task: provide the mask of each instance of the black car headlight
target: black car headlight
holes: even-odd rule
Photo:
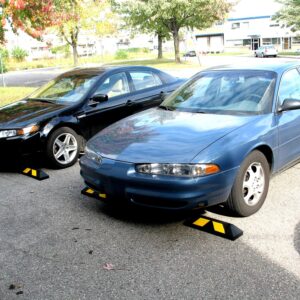
[[[157,175],[177,176],[180,177],[196,177],[208,175],[213,174],[220,172],[219,166],[212,164],[165,164],[156,163],[152,164],[137,164],[135,168],[138,173]]]
[[[100,155],[95,151],[91,149],[87,146],[85,148],[85,154],[86,158],[87,158],[94,161],[98,163],[101,163],[102,162],[102,158],[101,155]]]
[[[21,129],[16,129],[0,130],[0,138],[6,138],[18,136],[25,136],[38,132],[39,128],[39,126],[37,125],[31,125],[26,127],[25,127]]]

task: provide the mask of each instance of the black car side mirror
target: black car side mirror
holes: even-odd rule
[[[284,100],[282,105],[278,108],[278,112],[288,111],[291,110],[295,110],[300,109],[300,99],[297,99],[289,98]]]
[[[104,102],[108,101],[108,95],[104,94],[98,94],[94,95],[91,99],[92,101],[100,103],[100,102]]]
[[[96,105],[96,104],[108,101],[108,96],[105,94],[97,94],[95,95],[90,98],[89,105]]]

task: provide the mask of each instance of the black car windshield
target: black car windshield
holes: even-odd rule
[[[30,99],[35,100],[42,100],[52,102],[56,102],[62,104],[73,104],[82,100],[90,90],[97,81],[99,77],[98,75],[93,75],[82,74],[78,75],[74,75],[61,77],[51,81],[40,89],[30,95]]]
[[[270,112],[272,107],[272,102],[276,78],[276,73],[269,71],[233,70],[224,71],[206,71],[201,73],[197,76],[189,81],[179,89],[169,96],[161,105],[171,110],[177,110],[204,113],[240,114],[260,114]]]

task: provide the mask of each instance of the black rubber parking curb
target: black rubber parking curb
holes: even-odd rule
[[[100,191],[95,191],[94,189],[88,187],[84,188],[81,192],[81,194],[100,200],[105,200],[107,199],[107,195],[104,193],[98,192]]]
[[[211,218],[205,216],[201,216],[196,218],[190,219],[184,222],[184,225],[193,228],[221,237],[234,241],[235,240],[243,235],[243,231],[236,226],[232,224],[222,221]]]
[[[27,176],[38,180],[41,181],[49,178],[49,175],[42,170],[40,169],[28,168],[30,167],[26,168],[21,172],[22,174]]]

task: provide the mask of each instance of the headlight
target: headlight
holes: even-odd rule
[[[27,135],[32,134],[38,132],[39,128],[39,126],[37,125],[33,125],[29,126],[19,130],[17,130],[17,135],[23,136],[21,135]]]
[[[17,135],[17,131],[15,130],[4,130],[0,131],[0,138],[5,138],[12,137]]]
[[[17,130],[1,130],[0,133],[0,138],[7,138],[17,136],[23,136],[35,133],[36,132],[39,130],[39,126],[37,125],[33,125]]]
[[[208,175],[218,173],[220,170],[219,166],[212,164],[137,164],[136,167],[136,171],[140,173],[158,175],[178,176],[181,177],[196,177]]]
[[[89,159],[94,161],[98,163],[101,163],[102,159],[102,157],[97,153],[91,149],[87,146],[85,148],[85,156]]]

